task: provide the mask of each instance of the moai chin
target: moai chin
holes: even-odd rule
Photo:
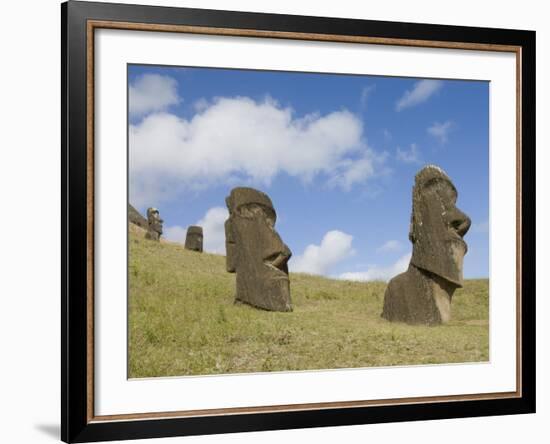
[[[470,218],[456,207],[457,191],[447,174],[440,167],[429,165],[420,170],[416,175],[413,190],[413,201],[409,237],[413,245],[413,254],[407,271],[390,280],[385,293],[382,317],[390,321],[399,321],[411,324],[422,324],[433,325],[447,322],[451,315],[451,301],[454,291],[463,286],[463,258],[467,251],[467,246],[463,239],[471,224]]]
[[[148,228],[146,235],[145,233],[145,238],[150,240],[159,241],[163,231],[162,228],[163,221],[160,217],[159,212],[156,208],[148,208],[147,212],[147,216]]]
[[[226,199],[226,203],[229,211],[229,217],[225,223],[226,247],[226,262],[227,272],[236,273],[236,294],[235,301],[249,304],[266,310],[287,312],[292,310],[287,262],[291,256],[291,251],[283,242],[274,227],[276,219],[276,213],[270,198],[264,193],[251,188],[239,187],[233,189]]]
[[[186,238],[185,243],[185,249],[186,249],[198,252],[203,252],[203,231],[202,227],[198,226],[189,226],[187,230]]]

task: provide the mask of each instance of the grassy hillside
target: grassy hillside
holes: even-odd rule
[[[486,361],[489,355],[488,302],[488,280],[471,280],[466,282],[465,288],[456,292],[452,304],[452,321],[446,325],[431,327],[389,323],[380,317],[386,284],[382,282],[361,283],[329,279],[301,274],[291,274],[291,292],[294,308],[293,313],[273,313],[234,303],[235,275],[225,272],[225,257],[184,250],[183,245],[167,242],[157,243],[143,239],[144,230],[131,226],[129,241],[129,378],[145,377],[337,368]]]

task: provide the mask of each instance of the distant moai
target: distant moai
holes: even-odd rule
[[[409,238],[413,245],[413,254],[407,271],[390,280],[385,293],[382,317],[390,321],[398,321],[414,324],[436,325],[447,322],[451,315],[451,299],[456,289],[463,286],[463,258],[467,251],[467,246],[463,239],[471,224],[470,218],[456,207],[457,191],[451,180],[440,167],[429,165],[420,170],[415,177],[412,200],[412,211]]]
[[[203,252],[203,231],[202,227],[198,226],[189,226],[187,230],[185,244],[185,249],[186,249],[198,252]]]
[[[160,217],[159,212],[156,208],[148,208],[147,212],[147,216],[148,226],[147,233],[145,234],[145,238],[150,240],[159,241],[161,236],[163,232],[163,221]]]
[[[276,213],[271,199],[263,192],[251,188],[239,187],[233,189],[226,199],[226,203],[229,211],[229,217],[225,223],[226,247],[226,267],[228,272],[236,274],[236,292],[235,301],[249,304],[266,310],[287,312],[292,310],[290,294],[290,288],[287,263],[292,254],[290,250],[283,242],[274,227],[276,220]]]
[[[148,223],[147,219],[140,214],[131,204],[128,204],[128,216],[129,222],[130,222],[146,230],[148,229]]]

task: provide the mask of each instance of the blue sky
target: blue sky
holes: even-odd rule
[[[489,263],[488,219],[489,215],[489,84],[485,82],[342,75],[129,65],[129,144],[130,202],[143,213],[149,205],[159,208],[164,223],[166,238],[177,241],[184,240],[186,226],[203,224],[206,250],[224,255],[223,223],[226,217],[225,198],[233,186],[251,186],[264,191],[272,198],[278,215],[276,229],[294,254],[289,264],[291,270],[359,280],[386,279],[406,269],[411,251],[408,235],[414,174],[425,164],[433,163],[443,168],[455,183],[459,193],[457,205],[471,217],[473,226],[465,238],[470,248],[465,259],[465,278],[488,277]]]

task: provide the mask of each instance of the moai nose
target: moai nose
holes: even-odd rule
[[[464,213],[457,208],[455,208],[451,215],[451,220],[450,224],[452,228],[454,228],[457,233],[462,237],[467,233],[471,225],[471,219]]]

